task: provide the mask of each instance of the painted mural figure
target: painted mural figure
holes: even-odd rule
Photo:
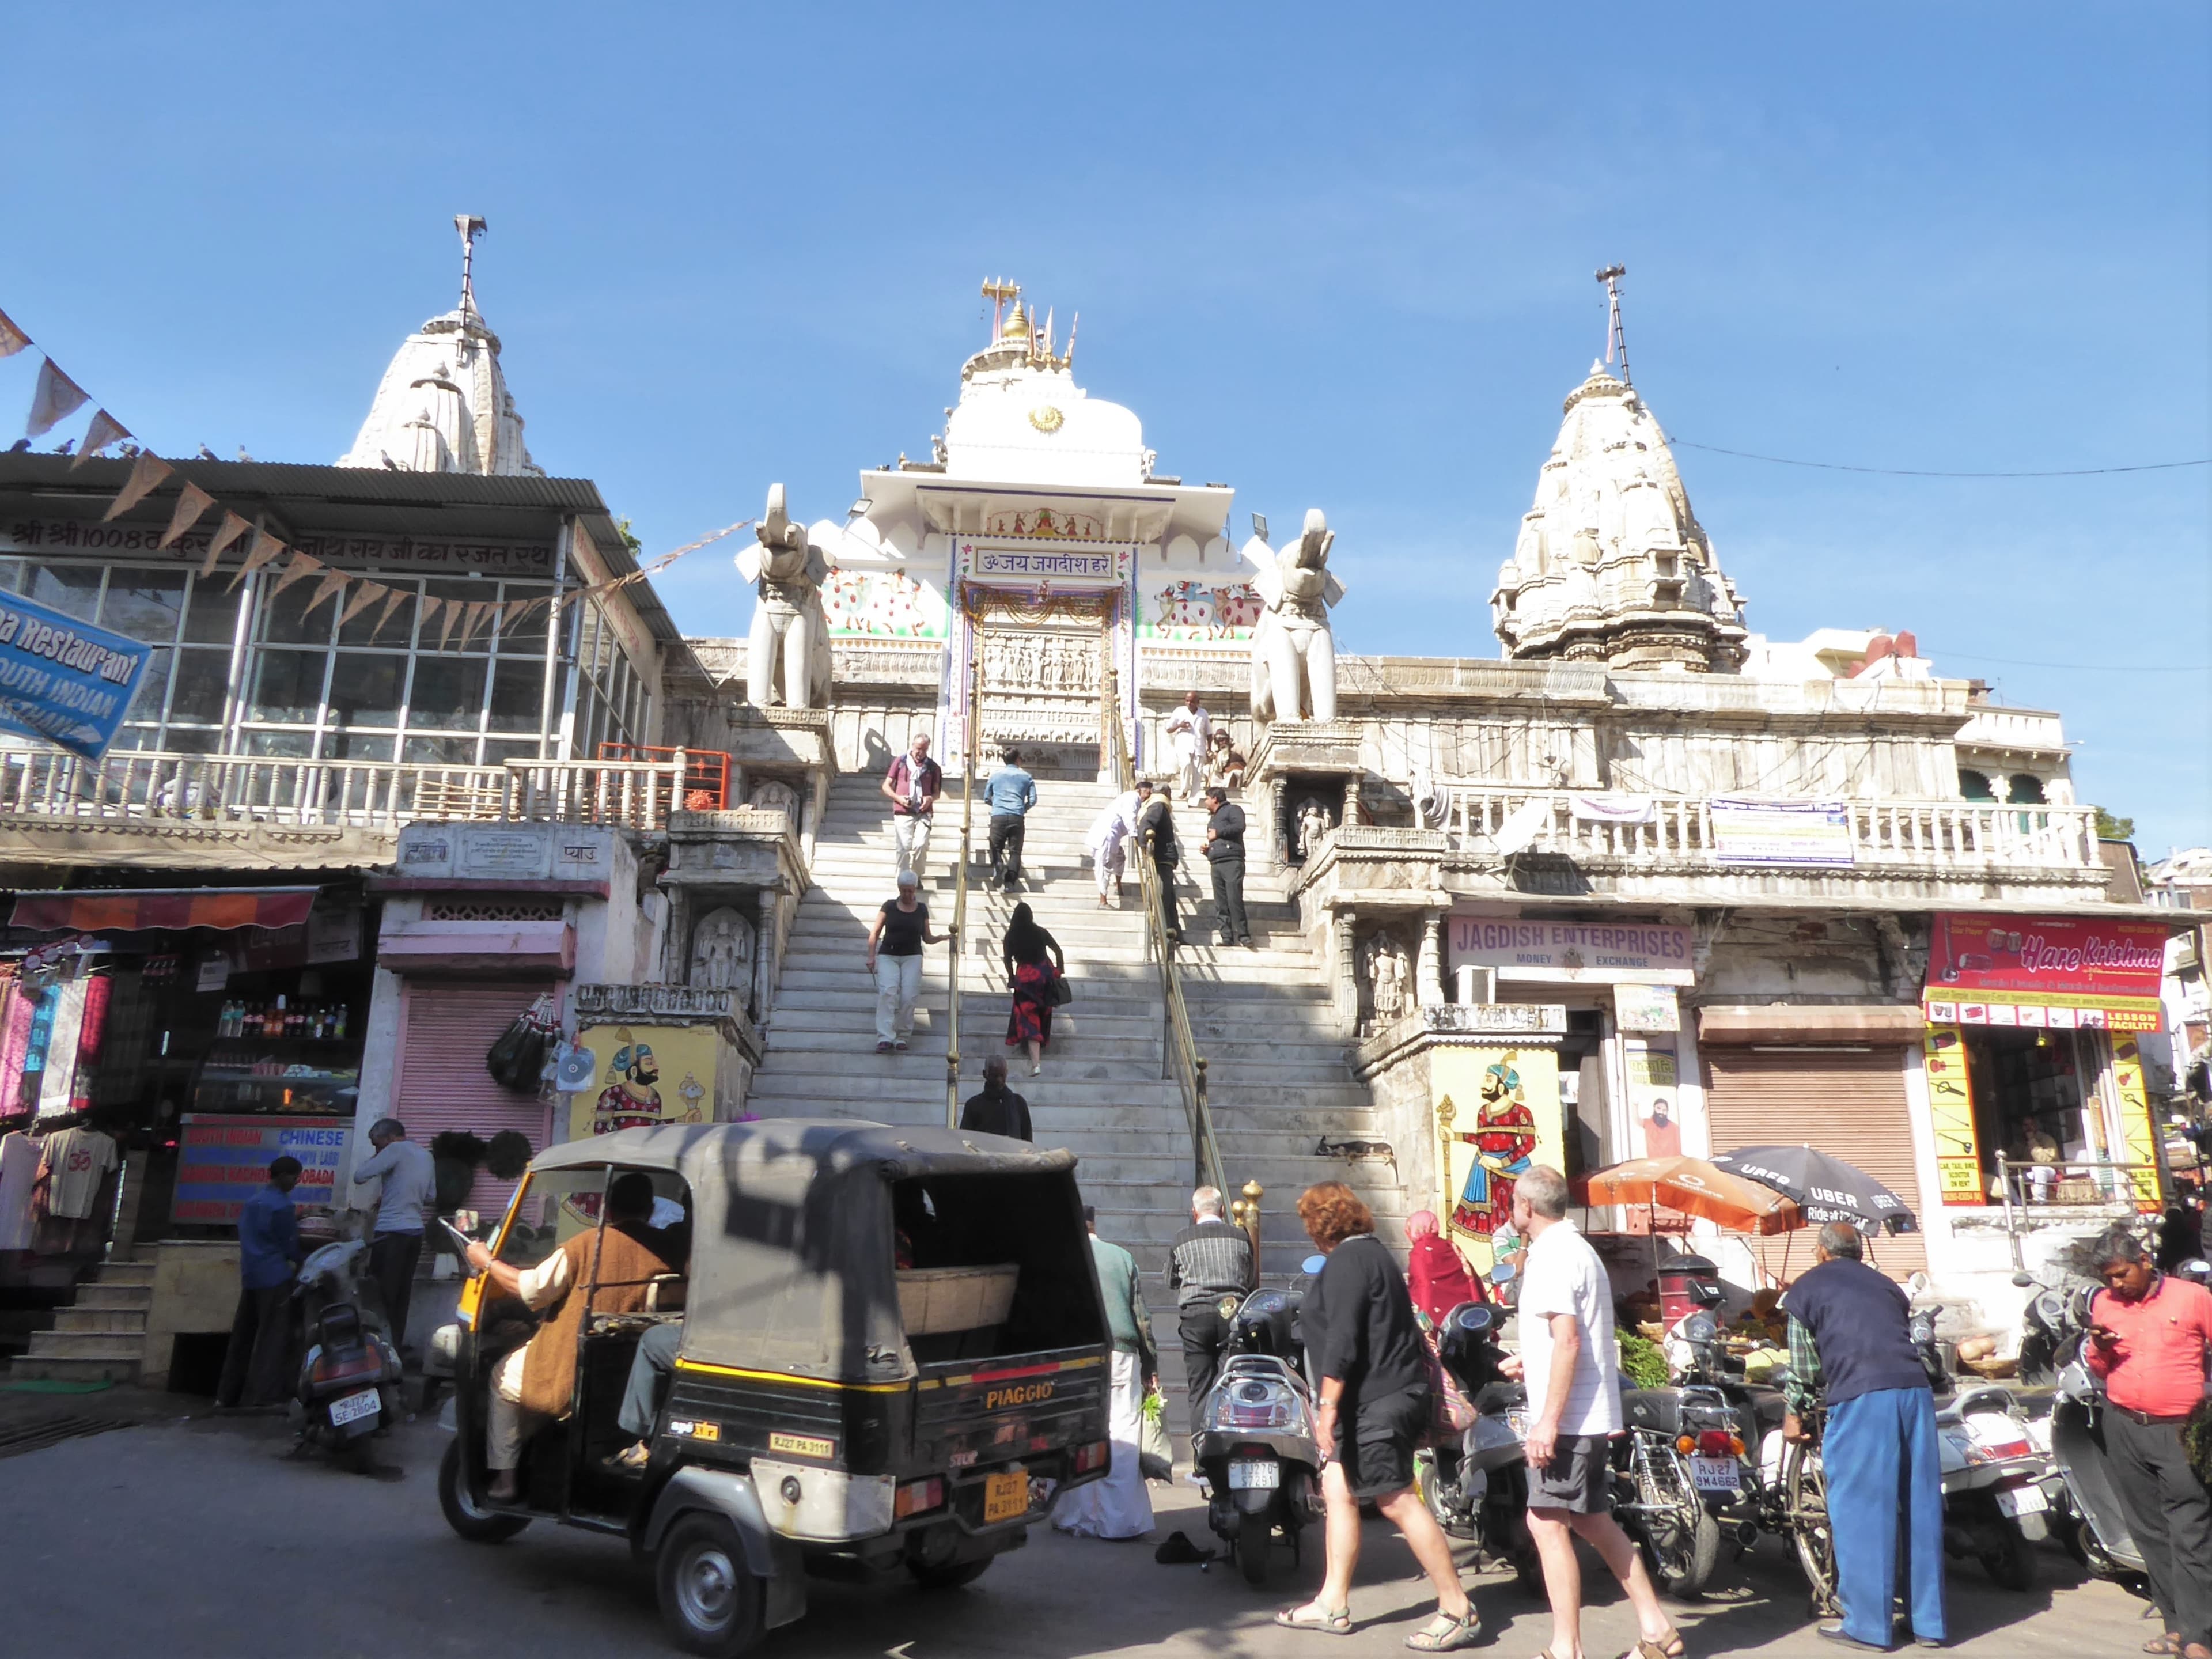
[[[607,1074],[608,1085],[595,1103],[592,1129],[594,1134],[612,1133],[623,1128],[656,1125],[664,1121],[661,1097],[656,1086],[660,1074],[650,1045],[634,1040],[627,1028],[616,1032],[620,1044],[611,1060]]]
[[[831,573],[823,550],[809,544],[805,526],[788,519],[783,484],[771,485],[763,517],[756,531],[757,545],[742,550],[735,557],[740,576],[757,586],[757,601],[748,638],[748,700],[756,707],[819,708],[828,706],[832,664],[822,590]]]
[[[1476,1155],[1451,1216],[1451,1226],[1471,1236],[1490,1239],[1510,1226],[1514,1188],[1517,1176],[1529,1170],[1537,1144],[1536,1122],[1526,1103],[1522,1080],[1510,1056],[1486,1068],[1481,1085],[1481,1100],[1475,1131],[1454,1137],[1474,1146]]]

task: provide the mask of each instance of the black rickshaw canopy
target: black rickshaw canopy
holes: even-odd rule
[[[933,1127],[899,1127],[848,1119],[777,1118],[738,1123],[643,1127],[565,1142],[532,1160],[532,1173],[605,1169],[678,1173],[691,1189],[692,1248],[680,1359],[686,1364],[837,1383],[895,1383],[914,1379],[917,1368],[902,1324],[896,1270],[895,1182],[1018,1176],[1025,1204],[1066,1210],[1081,1234],[1074,1154],[1001,1137]],[[1073,1288],[1025,1272],[1012,1317],[1022,1321],[1022,1300],[1065,1295]],[[1095,1278],[1079,1293],[1095,1302]]]

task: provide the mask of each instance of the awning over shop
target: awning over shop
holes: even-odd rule
[[[304,924],[319,889],[313,886],[232,889],[198,888],[27,892],[16,896],[9,925],[32,931],[129,932],[153,930],[282,928]]]
[[[1805,1043],[1892,1046],[1918,1043],[1923,1031],[1922,1010],[1914,1005],[1776,1005],[1769,1006],[1709,1006],[1699,1011],[1698,1033],[1700,1045],[1752,1045]]]

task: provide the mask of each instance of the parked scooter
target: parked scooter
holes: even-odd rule
[[[308,1346],[297,1376],[295,1395],[304,1413],[301,1443],[320,1444],[357,1471],[368,1468],[370,1437],[400,1420],[401,1360],[385,1334],[382,1310],[364,1307],[362,1289],[369,1248],[364,1241],[350,1240],[324,1245],[309,1255],[297,1273],[294,1291]]]
[[[1527,1425],[1527,1394],[1522,1383],[1504,1379],[1498,1366],[1504,1352],[1495,1336],[1493,1310],[1468,1302],[1449,1310],[1438,1330],[1439,1360],[1473,1403],[1476,1415],[1454,1457],[1448,1448],[1438,1448],[1427,1494],[1431,1510],[1449,1532],[1474,1538],[1483,1555],[1512,1563],[1522,1586],[1541,1594],[1543,1583],[1540,1562],[1526,1521],[1528,1482],[1524,1443]]]
[[[2049,1462],[2036,1446],[2010,1390],[1985,1384],[1962,1391],[1937,1412],[1946,1554],[1978,1559],[1992,1580],[2005,1589],[2027,1590],[2038,1582],[2035,1545],[2047,1535]],[[1933,1348],[1932,1318],[1922,1314],[1912,1322],[1916,1343]]]
[[[1296,1322],[1307,1285],[1326,1260],[1316,1255],[1287,1290],[1256,1289],[1246,1297],[1232,1322],[1231,1352],[1215,1385],[1201,1401],[1194,1402],[1193,1460],[1207,1484],[1209,1527],[1225,1541],[1249,1583],[1266,1583],[1273,1538],[1279,1530],[1299,1559],[1302,1529],[1322,1512],[1318,1482],[1321,1461],[1315,1437],[1315,1400]]]

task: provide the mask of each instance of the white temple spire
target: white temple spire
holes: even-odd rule
[[[453,221],[463,243],[462,287],[458,308],[430,319],[402,343],[382,378],[367,418],[350,448],[337,463],[341,465],[419,471],[544,476],[525,446],[523,423],[500,367],[501,343],[477,309],[473,288],[473,242],[488,229],[483,217],[459,213]]]

